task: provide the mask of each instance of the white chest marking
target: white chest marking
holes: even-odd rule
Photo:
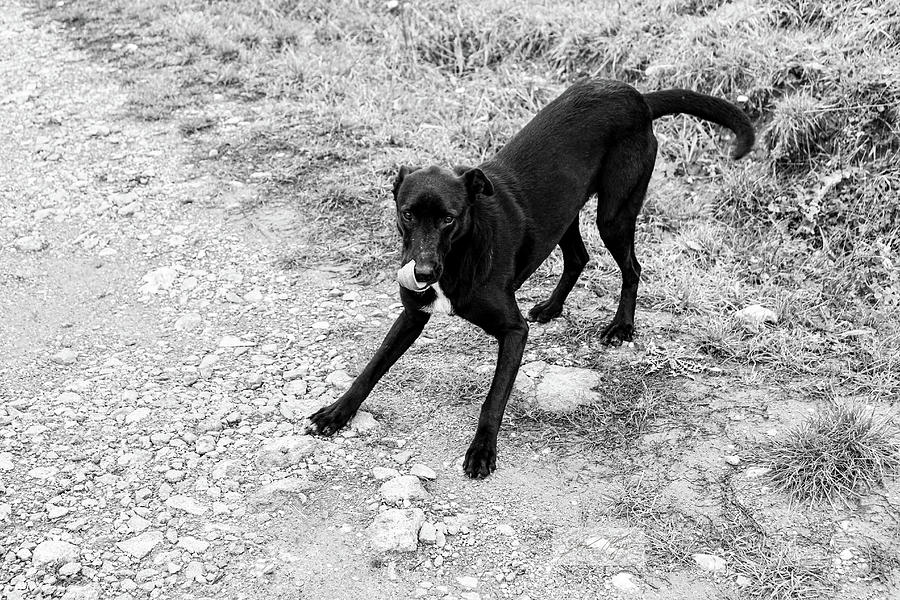
[[[432,287],[438,297],[430,304],[422,308],[422,311],[433,314],[453,314],[453,309],[449,300],[445,295],[439,285],[436,282]]]

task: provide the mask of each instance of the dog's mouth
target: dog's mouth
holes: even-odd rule
[[[400,285],[409,290],[420,293],[430,288],[435,282],[426,283],[420,282],[416,279],[415,272],[415,268],[416,264],[415,260],[411,260],[398,270],[397,275],[397,280]]]

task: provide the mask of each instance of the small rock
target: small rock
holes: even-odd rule
[[[65,365],[70,365],[76,362],[77,358],[77,353],[69,348],[65,348],[51,356],[50,360],[56,364]]]
[[[336,370],[328,375],[325,380],[327,384],[329,384],[342,391],[349,389],[354,379],[353,377],[343,370]]]
[[[82,565],[77,562],[69,562],[60,567],[58,572],[61,576],[65,577],[69,577],[74,575],[81,571]]]
[[[0,452],[0,470],[8,471],[13,469],[14,465],[12,455],[10,452]]]
[[[430,480],[434,480],[438,477],[435,471],[429,467],[421,463],[415,463],[410,469],[410,474],[415,476],[421,479]]]
[[[91,584],[72,586],[68,587],[65,593],[62,597],[62,600],[99,600],[101,596],[101,589],[98,584],[91,583]]]
[[[462,587],[468,589],[477,589],[479,581],[476,577],[468,576],[461,576],[456,578],[457,583]]]
[[[510,537],[515,537],[515,530],[511,525],[507,524],[500,524],[496,526],[496,530],[502,535]]]
[[[76,562],[80,555],[80,551],[78,547],[68,542],[55,540],[47,540],[39,544],[33,549],[31,558],[33,565],[38,567],[49,564],[55,565],[59,565],[70,562]]]
[[[165,505],[170,508],[183,511],[196,516],[206,513],[207,507],[201,504],[193,498],[185,495],[172,495],[165,501]]]
[[[730,455],[725,457],[725,462],[730,465],[735,466],[739,465],[741,461],[740,457],[735,455]]]
[[[735,582],[738,587],[746,587],[752,584],[752,580],[744,575],[737,575]]]
[[[771,468],[765,467],[749,467],[744,471],[743,476],[747,479],[753,479],[761,477],[765,475],[771,471]]]
[[[695,562],[701,569],[712,572],[723,572],[726,568],[726,561],[721,557],[714,555],[700,553],[696,553],[691,556]]]
[[[132,515],[128,521],[128,527],[131,531],[135,533],[139,533],[144,531],[150,527],[151,523],[150,521],[144,518],[139,515]]]
[[[295,495],[305,502],[306,498],[305,492],[316,487],[314,484],[304,477],[288,477],[271,482],[261,487],[253,496],[252,501],[256,504],[266,504],[275,501],[278,495],[288,496]]]
[[[205,583],[204,570],[203,564],[198,561],[190,561],[186,567],[185,566],[184,575],[188,582],[195,581]]]
[[[189,536],[185,536],[178,539],[177,546],[184,549],[193,554],[197,554],[205,552],[209,547],[209,542]]]
[[[38,252],[44,249],[48,245],[45,241],[35,236],[24,236],[16,239],[14,242],[14,247],[21,252]]]
[[[216,446],[215,439],[207,435],[203,435],[198,437],[195,443],[195,452],[201,456],[209,453],[215,450]]]
[[[187,313],[179,317],[174,323],[175,329],[179,331],[193,331],[199,329],[202,324],[202,318],[200,314],[193,312]]]
[[[383,467],[373,467],[372,470],[373,477],[377,480],[385,480],[395,478],[400,476],[400,473],[396,469]]]
[[[419,530],[418,540],[426,544],[432,545],[436,544],[437,529],[433,523],[429,522],[425,522]]]
[[[227,335],[222,337],[218,345],[223,348],[233,348],[252,347],[256,345],[254,342],[247,341],[235,336]]]
[[[375,418],[369,413],[365,411],[358,411],[351,421],[350,426],[351,430],[355,431],[361,434],[366,434],[371,432],[378,428],[379,424]]]
[[[163,541],[164,537],[163,532],[156,530],[150,530],[142,533],[126,540],[117,543],[118,547],[125,552],[138,559],[142,558],[151,552],[156,545]]]
[[[0,522],[5,522],[10,518],[12,511],[10,503],[0,503]]]
[[[734,316],[745,328],[753,332],[757,332],[761,330],[765,323],[777,323],[777,314],[773,311],[758,304],[754,304],[746,307],[736,312]]]
[[[178,276],[177,270],[173,267],[165,266],[150,271],[143,276],[142,280],[144,283],[139,289],[142,294],[156,294],[164,290],[168,290],[171,288]]]
[[[633,580],[633,574],[626,572],[621,572],[611,577],[610,581],[613,586],[624,593],[635,593],[639,591],[639,587]]]
[[[423,486],[418,478],[412,475],[407,475],[394,478],[382,484],[380,488],[380,493],[385,502],[392,503],[422,499],[426,499],[430,496]]]
[[[166,471],[164,475],[165,480],[171,483],[176,483],[182,481],[185,477],[185,472],[180,470],[171,469]]]
[[[414,452],[410,450],[406,450],[396,453],[392,458],[399,464],[404,464],[410,460],[414,454]]]
[[[125,418],[125,424],[131,424],[136,423],[147,417],[150,413],[150,409],[145,407],[139,407],[128,414]]]
[[[263,301],[263,295],[259,289],[255,288],[247,292],[243,297],[244,301],[248,303],[257,303]]]
[[[47,504],[46,507],[48,517],[51,521],[62,517],[66,515],[70,512],[70,508],[58,506],[51,504]]]
[[[308,387],[307,382],[301,379],[295,379],[287,382],[282,388],[283,393],[288,396],[302,396],[306,394]]]
[[[262,466],[272,466],[283,467],[296,464],[303,460],[314,451],[317,446],[316,440],[310,436],[304,435],[302,436],[286,436],[275,438],[264,445],[259,454],[259,460]]]
[[[377,550],[411,552],[417,549],[418,533],[425,521],[425,514],[420,508],[406,509],[392,508],[380,513],[372,524],[367,528],[372,546]]]
[[[849,549],[845,549],[839,553],[839,557],[842,561],[846,562],[852,560],[854,557],[854,553]]]

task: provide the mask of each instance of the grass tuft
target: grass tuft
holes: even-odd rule
[[[871,410],[856,404],[832,404],[815,414],[781,438],[762,450],[762,455],[771,467],[770,476],[775,485],[799,501],[827,501],[833,504],[843,504],[851,499],[860,497],[883,483],[886,478],[900,471],[900,451],[896,429],[888,419],[875,416]]]

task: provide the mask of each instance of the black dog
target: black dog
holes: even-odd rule
[[[636,296],[641,268],[634,254],[635,225],[655,162],[657,142],[652,130],[653,118],[684,112],[729,128],[737,135],[732,157],[741,158],[753,146],[754,134],[750,121],[740,109],[727,101],[681,89],[642,94],[628,85],[616,81],[590,80],[575,84],[537,114],[494,158],[477,167],[400,169],[393,186],[399,229],[403,238],[403,267],[398,274],[403,311],[371,360],[341,399],[311,415],[311,432],[332,435],[350,420],[378,381],[419,336],[433,311],[445,307],[499,339],[499,355],[492,384],[482,408],[475,436],[465,456],[464,471],[469,477],[486,477],[496,469],[496,442],[503,414],[523,354],[528,328],[515,299],[515,292],[559,244],[564,258],[563,275],[549,298],[530,309],[529,318],[543,323],[560,315],[565,300],[589,258],[579,231],[579,212],[592,195],[598,195],[597,224],[602,239],[623,273],[621,294],[615,318],[598,334],[605,344],[632,339]]]

